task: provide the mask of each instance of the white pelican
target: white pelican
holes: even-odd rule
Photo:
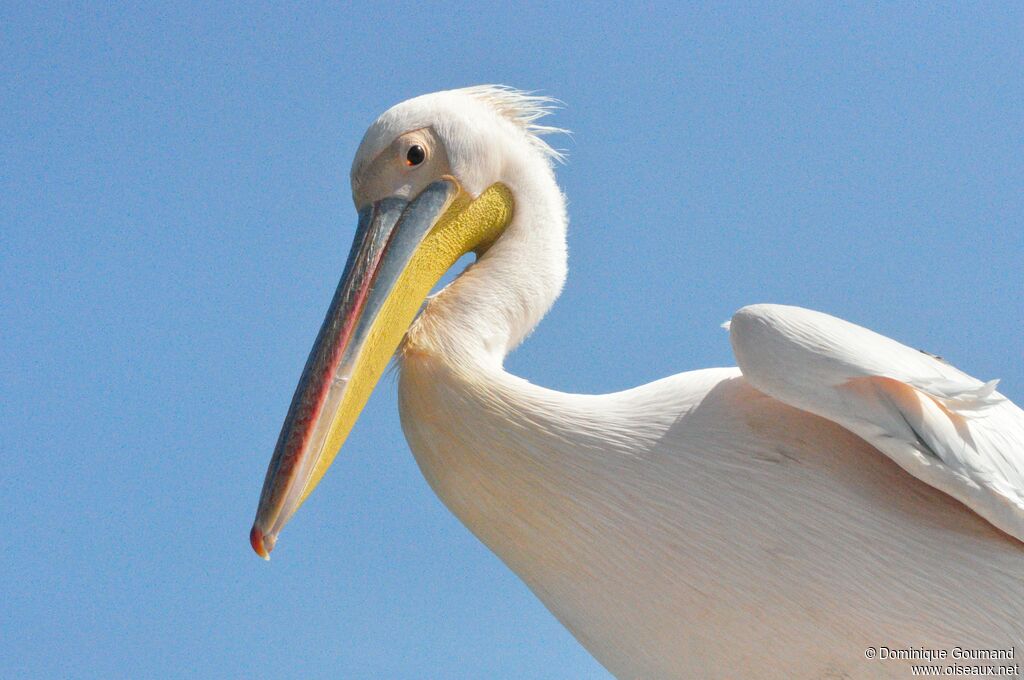
[[[390,359],[398,349],[401,423],[426,480],[450,510],[513,570],[599,661],[620,678],[909,678],[908,661],[867,658],[887,650],[1005,650],[1024,641],[1024,413],[993,388],[926,354],[829,315],[794,307],[761,304],[742,308],[732,317],[730,336],[739,367],[691,371],[618,393],[599,395],[562,394],[505,373],[502,360],[538,323],[560,293],[566,273],[566,208],[551,166],[555,152],[539,138],[546,100],[501,87],[483,86],[419,96],[389,109],[367,130],[350,175],[359,224],[346,269],[298,385],[265,480],[251,539],[255,551],[266,558],[283,527],[326,472]],[[440,293],[426,297],[445,271],[470,250],[478,259]]]

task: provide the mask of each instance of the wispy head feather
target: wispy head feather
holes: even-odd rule
[[[565,162],[565,152],[554,149],[541,136],[552,134],[571,134],[568,130],[556,127],[538,124],[536,121],[565,106],[563,102],[554,98],[543,96],[501,85],[479,85],[456,90],[473,97],[485,103],[506,119],[523,129],[528,135],[530,142],[547,157],[559,162]]]

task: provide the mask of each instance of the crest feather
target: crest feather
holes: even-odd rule
[[[536,94],[501,85],[479,85],[456,90],[484,102],[503,117],[527,132],[531,143],[546,156],[558,162],[565,162],[564,153],[551,147],[541,136],[550,134],[572,134],[566,129],[539,124],[536,121],[563,107],[564,103],[557,99]]]

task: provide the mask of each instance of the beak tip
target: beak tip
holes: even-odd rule
[[[255,523],[250,532],[250,542],[253,549],[260,557],[269,562],[271,552],[276,542],[275,536],[265,536],[260,528]]]

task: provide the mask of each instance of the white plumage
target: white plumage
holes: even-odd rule
[[[961,500],[1008,533],[1024,539],[1024,415],[988,387],[936,359],[833,317],[796,308],[760,305],[739,311],[730,332],[741,369],[714,369],[681,374],[624,392],[597,396],[565,394],[543,389],[504,372],[500,360],[531,328],[559,293],[564,265],[565,207],[545,157],[524,143],[503,174],[483,180],[507,182],[516,197],[517,217],[496,246],[430,303],[409,333],[401,362],[400,403],[403,427],[425,477],[446,505],[516,572],[587,648],[619,678],[737,678],[908,677],[906,663],[865,660],[867,646],[1007,647],[1024,644],[1024,549],[958,503],[900,470],[889,457],[920,479]],[[530,268],[547,261],[552,283],[537,286]],[[503,138],[481,153],[496,155],[528,136]]]

